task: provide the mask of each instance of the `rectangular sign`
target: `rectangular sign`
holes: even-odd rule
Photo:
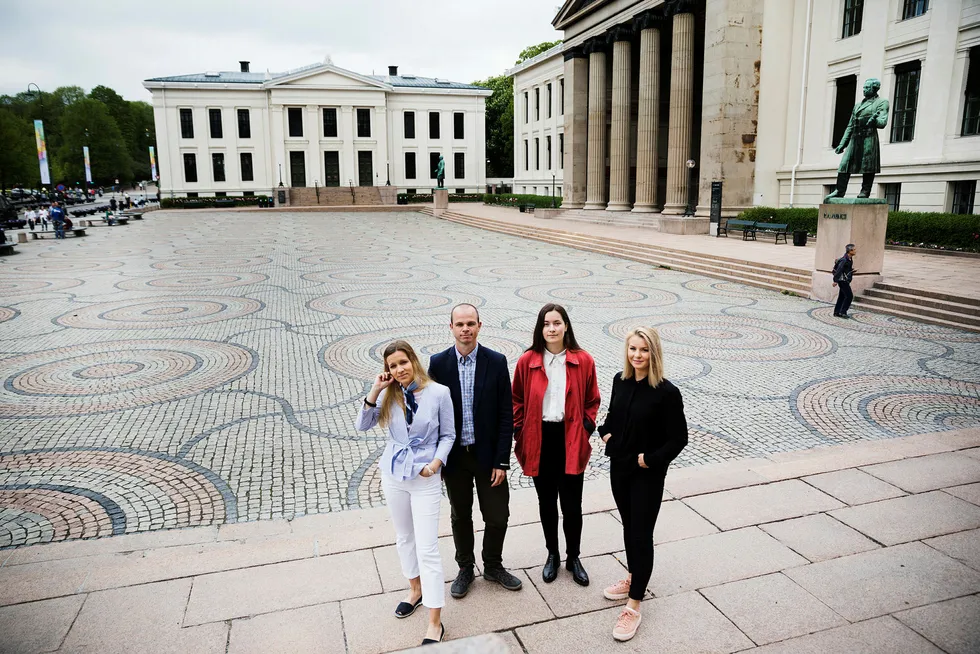
[[[157,181],[158,179],[156,162],[155,155],[155,150],[154,146],[149,146],[149,154],[151,169],[151,181]]]
[[[36,144],[40,171],[41,184],[51,184],[50,176],[43,124],[42,120],[35,120],[34,123]]]
[[[92,179],[90,163],[90,159],[89,150],[88,146],[83,146],[83,154],[85,170],[85,177],[87,183],[92,183]]]
[[[723,197],[723,183],[720,181],[713,181],[711,184],[710,211],[710,222],[716,223],[720,223]]]

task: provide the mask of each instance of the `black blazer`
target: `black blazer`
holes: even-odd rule
[[[488,472],[492,469],[509,469],[513,436],[513,410],[510,375],[506,356],[480,344],[478,349],[474,382],[474,401],[473,411],[475,446],[475,455],[480,465]],[[454,408],[457,438],[446,465],[451,467],[455,452],[459,452],[462,427],[462,401],[456,349],[454,345],[448,349],[431,356],[428,373],[432,380],[449,387]]]

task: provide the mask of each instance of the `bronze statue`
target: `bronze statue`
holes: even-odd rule
[[[851,173],[862,173],[862,188],[857,198],[869,198],[875,175],[880,172],[880,148],[877,130],[884,128],[887,122],[889,105],[887,100],[877,97],[881,84],[878,79],[870,78],[863,84],[864,99],[855,106],[844,134],[835,151],[838,154],[844,153],[838,171],[837,182],[834,190],[824,200],[844,197]]]
[[[444,188],[445,166],[445,162],[443,156],[440,154],[437,166],[435,171],[435,175],[437,179],[437,188],[441,189]]]

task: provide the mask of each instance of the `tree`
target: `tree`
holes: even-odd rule
[[[543,42],[536,45],[526,47],[520,54],[515,64],[519,64],[544,52],[563,42],[560,39],[552,42]]]
[[[513,163],[514,116],[513,101],[513,80],[511,76],[502,75],[475,82],[473,84],[490,89],[494,92],[486,101],[486,155],[488,160],[487,177],[510,177],[514,176]]]
[[[32,123],[18,116],[8,108],[0,107],[0,167],[0,190],[18,186],[33,186],[34,181],[39,178],[33,128]]]
[[[84,183],[83,145],[89,147],[93,181],[109,183],[117,177],[126,184],[133,180],[132,163],[121,131],[105,105],[97,100],[86,98],[71,104],[65,108],[60,125],[62,141],[56,161],[55,177],[69,184]]]

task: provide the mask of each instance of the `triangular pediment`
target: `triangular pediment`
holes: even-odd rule
[[[564,24],[572,17],[580,17],[586,13],[590,12],[611,0],[567,0],[559,10],[551,24],[557,29],[563,29]]]
[[[274,78],[266,83],[265,87],[292,87],[342,89],[386,89],[390,86],[376,79],[329,64],[322,64],[302,69]]]

